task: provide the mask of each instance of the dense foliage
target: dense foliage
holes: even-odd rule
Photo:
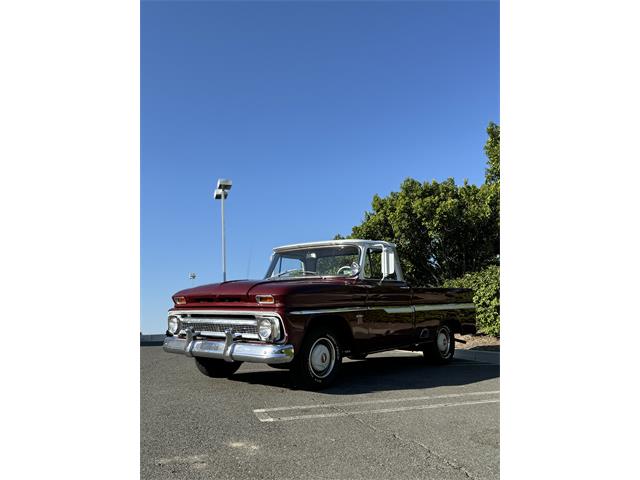
[[[473,300],[476,306],[476,318],[478,331],[487,335],[500,336],[500,270],[498,265],[492,265],[479,272],[468,273],[458,278],[445,281],[444,287],[472,288],[474,292]]]
[[[488,184],[492,184],[499,183],[500,179],[500,127],[494,123],[490,123],[487,129],[487,132],[489,137],[484,147],[485,155],[486,153],[488,159],[485,174],[485,182]]]
[[[463,185],[456,185],[452,178],[439,182],[435,181],[422,183],[410,178],[403,181],[399,192],[393,192],[387,197],[373,196],[372,211],[365,213],[364,221],[352,229],[351,238],[384,240],[396,243],[400,256],[405,276],[410,283],[417,285],[441,286],[445,280],[459,277],[468,272],[478,271],[499,261],[499,126],[491,123],[487,129],[489,137],[484,147],[488,158],[485,183],[479,187],[465,181]]]
[[[500,127],[492,122],[487,127],[488,138],[484,146],[487,162],[484,185],[476,186],[466,182],[458,186],[452,177],[442,182],[422,182],[409,178],[402,183],[399,191],[384,197],[374,195],[371,212],[366,212],[363,222],[352,229],[351,238],[387,240],[396,244],[406,279],[413,285],[434,286],[443,286],[454,279],[460,282],[471,282],[476,279],[475,288],[480,288],[480,282],[495,278],[498,283],[489,289],[495,296],[487,305],[499,305],[499,265],[500,195]],[[487,321],[486,333],[499,331],[499,308],[483,308],[483,322]],[[482,290],[482,302],[489,301],[484,296],[486,292]],[[477,271],[468,280],[465,275]],[[497,329],[488,325],[497,325]]]

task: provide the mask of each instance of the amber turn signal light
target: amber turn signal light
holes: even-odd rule
[[[182,305],[186,304],[186,298],[183,296],[178,296],[173,298],[176,305]]]
[[[257,303],[262,304],[274,304],[275,302],[274,297],[271,295],[256,295],[256,299]]]

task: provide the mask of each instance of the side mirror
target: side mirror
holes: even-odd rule
[[[395,252],[391,249],[383,248],[382,257],[381,255],[382,261],[382,266],[381,264],[383,277],[384,280],[395,273]]]

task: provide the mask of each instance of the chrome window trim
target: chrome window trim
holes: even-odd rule
[[[289,251],[302,250],[312,248],[336,246],[344,246],[348,245],[357,247],[360,251],[360,271],[357,277],[328,276],[310,277],[299,277],[302,278],[354,278],[365,279],[364,274],[364,265],[366,249],[373,246],[380,247],[389,248],[393,250],[395,254],[395,260],[397,275],[399,281],[404,281],[403,271],[401,267],[396,244],[389,242],[377,240],[351,239],[343,239],[339,240],[333,240],[293,244],[276,247],[272,251],[270,264],[267,273],[271,270],[273,258],[278,253]],[[273,278],[265,275],[264,280]],[[391,280],[383,280],[386,282]]]
[[[276,247],[272,250],[275,254],[281,251],[286,251],[298,249],[304,249],[325,246],[355,245],[359,247],[366,246],[373,244],[383,244],[383,245],[395,247],[396,245],[392,243],[378,240],[350,239],[343,239],[339,240],[332,240],[312,242],[293,244]]]
[[[398,282],[405,283],[402,269],[400,264],[399,257],[395,244],[390,244],[385,242],[383,243],[373,243],[362,248],[362,257],[359,277],[361,280],[378,281],[382,280],[382,283],[391,282]],[[385,248],[393,250],[394,254],[394,261],[396,273],[396,279],[384,279],[365,277],[364,271],[365,273],[366,254],[367,250],[372,249],[384,251]]]
[[[271,257],[271,261],[263,280],[275,280],[279,279],[283,280],[300,279],[311,279],[320,278],[318,279],[333,278],[346,279],[361,278],[363,267],[365,249],[362,244],[354,242],[343,242],[336,244],[320,242],[318,244],[292,245],[291,248],[283,247],[279,247],[273,250]],[[339,275],[322,275],[294,277],[284,277],[270,276],[268,275],[271,270],[275,269],[275,265],[273,262],[273,257],[277,254],[300,250],[305,250],[313,248],[334,247],[337,246],[351,246],[356,247],[359,251],[359,259],[360,271],[358,275],[347,276]]]

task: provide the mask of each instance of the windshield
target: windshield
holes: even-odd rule
[[[358,271],[352,264],[359,264],[360,251],[357,246],[349,245],[342,246],[324,246],[278,252],[274,254],[270,267],[265,278],[286,278],[310,276],[336,276],[347,277],[354,276]]]

